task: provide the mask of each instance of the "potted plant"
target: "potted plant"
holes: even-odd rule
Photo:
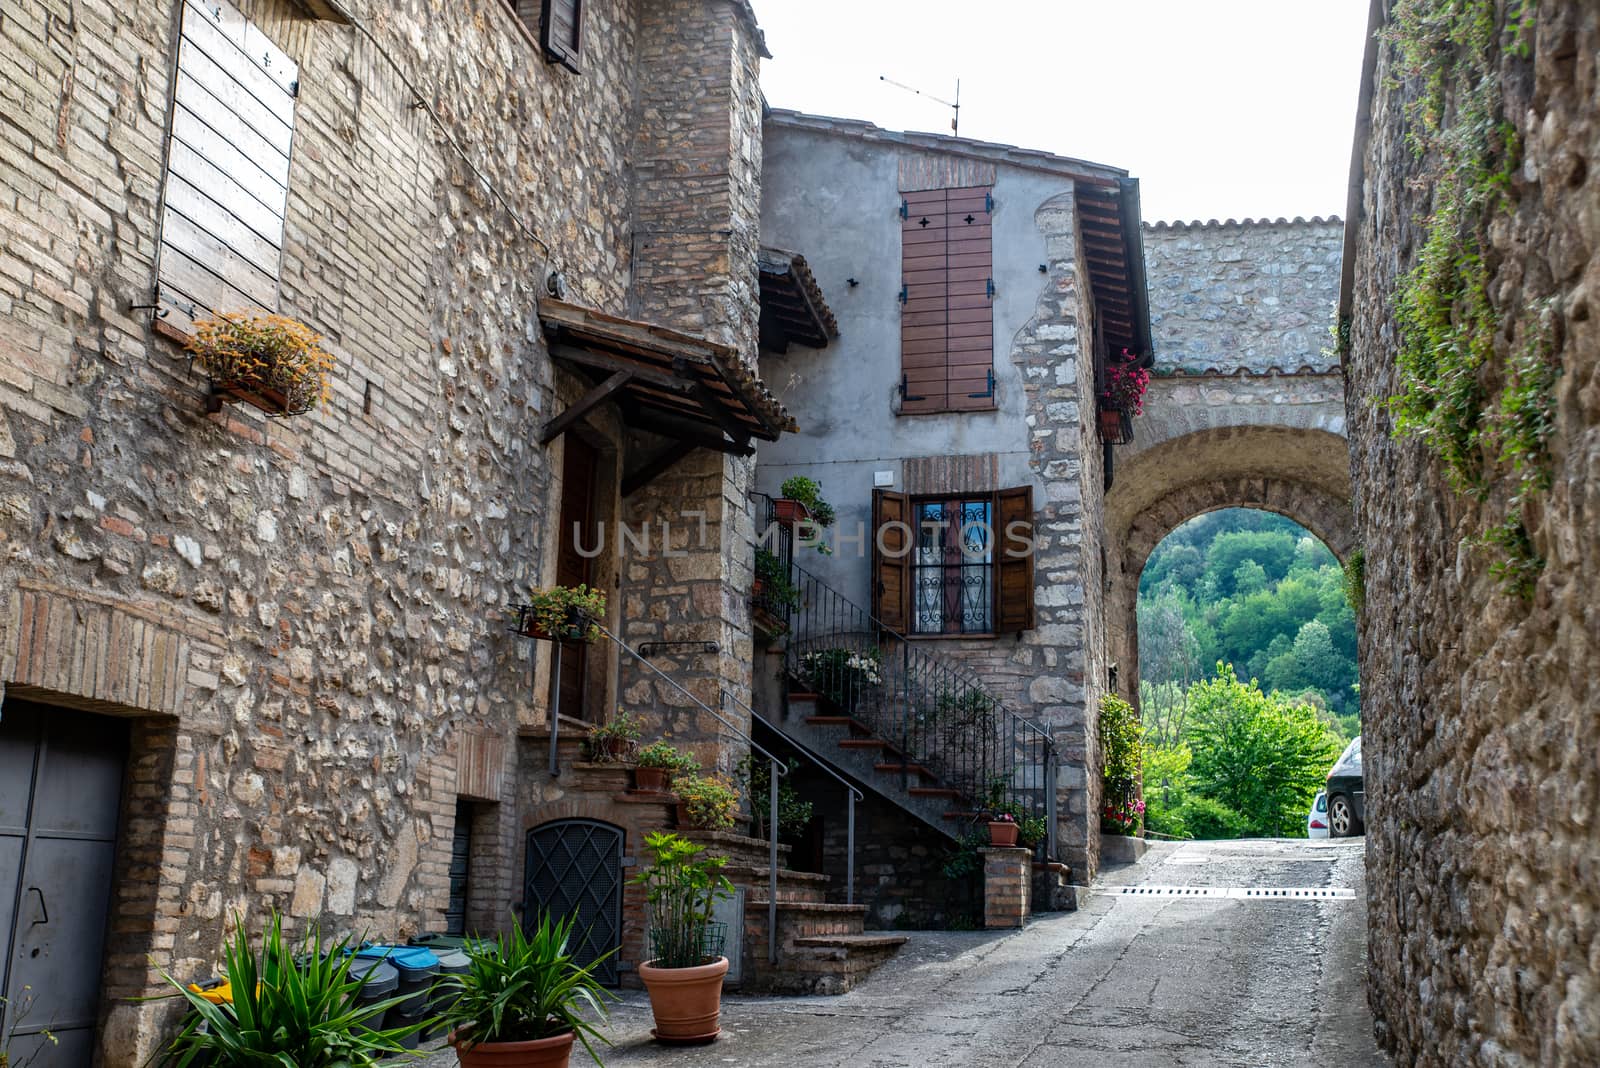
[[[832,525],[836,516],[833,506],[821,497],[819,483],[807,477],[796,475],[781,483],[779,498],[774,501],[774,513],[779,522],[792,525],[808,522],[820,528],[826,528]],[[832,552],[826,544],[818,540],[815,546],[819,552],[825,555]]]
[[[631,881],[645,889],[648,910],[651,959],[640,964],[638,973],[648,992],[655,1021],[654,1037],[663,1042],[708,1042],[719,1035],[720,997],[729,962],[722,954],[723,927],[711,920],[716,901],[732,895],[733,887],[721,871],[726,859],[703,857],[705,847],[668,832],[654,832],[646,836],[646,844],[655,860]]]
[[[514,606],[517,613],[515,631],[525,636],[557,642],[577,641],[592,642],[598,640],[600,631],[596,621],[606,613],[606,598],[603,592],[581,584],[575,587],[555,587],[534,592],[528,603]]]
[[[1143,732],[1137,712],[1129,702],[1115,694],[1106,694],[1101,699],[1097,725],[1101,750],[1103,754],[1101,828],[1103,832],[1122,835],[1135,834],[1146,810],[1139,789]]]
[[[300,322],[278,315],[255,315],[247,313],[226,313],[198,320],[185,348],[196,357],[212,383],[209,410],[219,412],[223,403],[242,400],[271,416],[303,414],[330,398],[328,375],[333,366],[333,357],[320,346],[321,337]]]
[[[283,937],[280,914],[272,912],[258,955],[239,918],[224,951],[224,975],[229,991],[227,1001],[183,983],[163,972],[161,977],[187,1001],[191,1010],[177,1036],[159,1053],[158,1065],[180,1068],[211,1064],[292,1064],[300,1068],[371,1068],[390,1056],[406,1053],[406,1040],[433,1021],[424,1019],[403,1027],[384,1029],[381,1018],[411,995],[374,999],[364,991],[369,974],[351,975],[354,958],[348,938],[327,945],[314,927],[297,949]]]
[[[757,626],[767,637],[777,637],[787,629],[786,618],[800,604],[800,593],[791,580],[788,568],[780,557],[765,549],[757,549],[755,557],[755,572],[752,590],[752,615]]]
[[[616,715],[605,722],[591,727],[585,740],[589,758],[598,763],[620,763],[624,761],[640,737],[640,719],[619,708]]]
[[[1017,845],[1020,830],[1016,816],[1009,806],[990,813],[988,821],[990,844],[997,847],[1013,847]]]
[[[699,764],[691,755],[683,753],[667,742],[658,740],[639,750],[635,757],[634,777],[635,789],[639,791],[661,793],[668,791],[673,777],[677,775],[691,775],[699,770]]]
[[[544,913],[530,935],[518,923],[493,943],[471,939],[461,949],[469,961],[466,972],[442,976],[433,989],[446,1005],[442,1020],[449,1028],[449,1039],[463,1068],[565,1068],[576,1040],[581,1042],[591,1058],[600,1063],[589,1039],[605,1040],[585,1012],[604,1019],[606,999],[612,998],[592,973],[596,963],[580,967],[569,947],[576,918],[556,919]]]
[[[727,830],[733,826],[740,796],[730,779],[720,775],[688,775],[674,778],[673,788],[679,799],[678,810],[680,826],[711,830]]]
[[[1045,816],[1024,816],[1017,821],[1018,831],[1017,842],[1020,846],[1031,849],[1035,848],[1042,842],[1046,840],[1048,829]]]

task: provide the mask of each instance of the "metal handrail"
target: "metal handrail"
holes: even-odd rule
[[[865,794],[852,783],[837,773],[821,758],[813,753],[797,740],[784,735],[792,747],[823,772],[845,787],[847,791],[847,827],[846,904],[854,904],[855,815],[855,804],[865,800]],[[769,719],[751,706],[735,697],[733,701],[751,715],[753,719],[761,722],[776,733],[783,734],[780,728]],[[776,823],[770,825],[776,839]]]
[[[913,642],[800,566],[790,564],[801,594],[800,606],[789,613],[789,638],[784,655],[790,676],[802,679],[899,748],[903,774],[908,780],[911,765],[925,766],[980,805],[995,799],[1016,805],[1026,814],[1043,815],[1046,823],[1045,859],[1056,857],[1055,741],[1046,730],[1007,707],[975,681],[969,669],[913,647]],[[892,659],[883,655],[886,646],[899,645]]]

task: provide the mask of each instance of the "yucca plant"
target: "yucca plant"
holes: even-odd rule
[[[233,1003],[215,1004],[163,971],[162,977],[187,1000],[192,1010],[182,1030],[160,1056],[159,1064],[173,1068],[214,1065],[236,1068],[369,1068],[388,1056],[407,1053],[401,1041],[431,1021],[424,1020],[404,1027],[375,1031],[367,1025],[406,998],[401,996],[368,1004],[359,1000],[366,978],[352,977],[349,938],[327,945],[314,927],[295,950],[283,937],[280,915],[274,910],[258,956],[240,922],[225,950],[224,975],[232,990]]]
[[[453,1043],[466,1049],[485,1044],[533,1041],[573,1033],[596,1063],[601,1063],[591,1044],[591,1037],[609,1045],[592,1020],[606,1018],[606,1001],[615,997],[598,982],[593,969],[611,954],[605,954],[586,967],[578,964],[570,947],[576,918],[558,919],[544,913],[530,935],[518,923],[495,941],[469,942],[462,950],[470,962],[467,972],[443,976],[434,986],[434,997],[448,1005],[442,1021],[454,1030]]]

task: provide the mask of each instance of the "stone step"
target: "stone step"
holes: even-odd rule
[[[876,968],[891,958],[908,939],[902,935],[868,934],[829,934],[797,937],[785,941],[780,947],[778,964],[774,966],[767,960],[764,944],[756,947],[749,976],[742,988],[749,991],[791,994],[838,995],[853,989]]]
[[[897,775],[904,771],[908,773],[932,780],[937,779],[937,775],[932,770],[921,765],[912,763],[902,766],[899,762],[883,761],[874,765],[874,772]]]
[[[888,948],[897,949],[909,940],[908,936],[876,933],[865,933],[858,935],[841,935],[798,938],[794,941],[796,946],[814,948],[875,949]]]
[[[830,878],[826,875],[779,868],[778,872],[779,900],[818,902],[825,901]],[[753,890],[758,887],[765,891],[770,886],[769,879],[770,868],[745,865],[727,865],[722,872],[734,883]]]
[[[731,832],[690,828],[679,832],[687,839],[707,846],[707,855],[725,857],[730,865],[766,868],[769,863],[769,841]],[[777,847],[780,867],[791,851],[791,846],[781,844]]]
[[[963,796],[961,791],[952,788],[940,787],[927,787],[920,786],[908,788],[908,792],[913,796],[936,798],[956,799]]]

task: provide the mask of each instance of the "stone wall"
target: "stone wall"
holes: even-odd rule
[[[753,26],[742,3],[674,5],[714,46],[639,65],[640,5],[624,0],[586,2],[583,74],[545,63],[528,28],[503,2],[351,4],[372,38],[283,0],[243,0],[241,11],[301,66],[282,272],[281,310],[321,331],[337,361],[331,402],[310,416],[269,421],[240,406],[207,416],[205,377],[131,305],[149,303],[178,13],[172,1],[126,6],[95,0],[20,0],[0,14],[0,91],[8,113],[0,151],[0,613],[0,679],[27,697],[136,718],[108,996],[118,998],[103,1039],[109,1068],[144,1061],[166,1007],[120,1000],[155,988],[149,961],[178,975],[209,973],[229,915],[260,923],[268,909],[391,938],[442,925],[456,799],[476,797],[483,855],[493,859],[472,910],[502,921],[518,890],[520,814],[509,812],[517,730],[543,720],[547,654],[506,633],[503,606],[545,581],[560,454],[532,444],[561,399],[534,310],[550,269],[564,275],[570,299],[612,311],[626,310],[632,279],[635,122],[646,122],[635,86],[696,85],[702,118],[721,106],[728,139],[716,160],[693,157],[688,169],[732,172],[722,216],[743,222],[717,248],[691,247],[699,265],[693,307],[674,322],[754,346],[752,175],[759,167]],[[723,650],[739,656],[738,610],[722,576],[703,603],[722,610]],[[720,466],[703,489],[708,502],[744,501]],[[651,153],[652,166],[702,146],[666,140]],[[651,49],[671,47],[652,26]]]
[[[1152,330],[1158,373],[1199,373],[1328,371],[1336,368],[1338,360],[1331,332],[1342,261],[1343,226],[1338,218],[1314,219],[1148,223],[1143,231]]]
[[[1528,601],[1504,591],[1473,538],[1506,507],[1513,475],[1490,460],[1490,482],[1484,503],[1453,493],[1432,453],[1413,437],[1396,437],[1383,400],[1399,391],[1392,303],[1401,275],[1415,260],[1434,187],[1408,148],[1404,100],[1417,87],[1395,82],[1393,47],[1379,43],[1369,87],[1371,132],[1358,157],[1365,197],[1355,227],[1348,404],[1356,522],[1366,561],[1360,645],[1367,822],[1371,997],[1380,1039],[1400,1064],[1600,1064],[1600,963],[1596,930],[1600,727],[1596,714],[1600,658],[1594,593],[1600,556],[1600,342],[1593,298],[1600,281],[1600,178],[1593,163],[1600,151],[1595,105],[1600,25],[1590,5],[1540,4],[1525,59],[1499,56],[1504,115],[1520,139],[1521,163],[1510,173],[1508,209],[1487,227],[1491,301],[1501,320],[1489,373],[1491,397],[1499,387],[1499,368],[1538,325],[1538,309],[1548,308],[1552,359],[1559,363],[1550,436],[1551,487],[1520,509],[1543,567]]]

